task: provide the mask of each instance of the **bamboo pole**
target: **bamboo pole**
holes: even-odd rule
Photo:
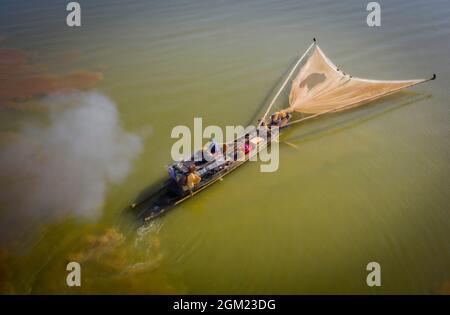
[[[282,91],[283,90],[293,74],[301,62],[305,57],[310,50],[316,43],[315,38],[314,41],[308,48],[304,53],[298,60],[288,75],[286,79],[272,100],[262,118],[258,126],[259,128],[263,122],[266,118],[267,115]]]

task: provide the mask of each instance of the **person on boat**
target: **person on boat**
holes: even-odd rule
[[[211,138],[209,146],[209,152],[214,155],[215,155],[218,150],[218,146],[214,138]]]
[[[277,126],[280,128],[285,127],[291,117],[291,114],[286,111],[282,110],[282,111],[275,112],[273,115],[272,113],[270,125],[273,126]]]
[[[250,144],[249,138],[249,134],[246,134],[245,136],[245,140],[244,144],[243,149],[245,155],[248,155],[252,148]]]
[[[195,186],[201,181],[201,177],[197,174],[195,165],[190,165],[189,169],[189,173],[186,178],[186,185],[191,195],[194,193],[192,192]]]
[[[291,117],[291,113],[287,112],[283,110],[284,111],[281,111],[279,116],[280,118],[280,122],[279,127],[281,128],[285,127],[288,123]]]
[[[275,112],[275,113],[271,115],[270,126],[278,126],[279,124],[279,112]]]

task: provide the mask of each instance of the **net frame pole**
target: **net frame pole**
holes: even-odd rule
[[[290,72],[280,88],[270,103],[266,111],[260,121],[258,125],[259,128],[265,120],[272,107],[282,91],[285,87],[294,73],[297,68],[309,52],[316,44],[315,38],[313,42],[304,53],[298,60]]]

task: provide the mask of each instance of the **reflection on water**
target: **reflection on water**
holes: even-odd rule
[[[367,28],[365,4],[358,1],[216,1],[99,1],[82,3],[82,28],[76,29],[64,26],[65,2],[51,0],[34,3],[24,1],[2,1],[0,13],[0,142],[3,153],[30,121],[38,124],[42,130],[51,125],[52,113],[42,102],[49,93],[83,90],[104,95],[117,106],[116,117],[123,133],[140,136],[143,150],[133,155],[128,168],[121,163],[112,164],[87,156],[87,166],[100,164],[107,174],[126,174],[115,181],[106,181],[101,204],[90,211],[101,214],[97,220],[87,220],[68,211],[54,221],[44,217],[55,203],[35,207],[28,189],[35,174],[47,175],[45,161],[59,161],[58,180],[38,187],[52,200],[65,200],[59,192],[62,184],[74,183],[71,160],[59,155],[30,154],[34,172],[11,174],[0,183],[2,225],[17,233],[0,241],[0,291],[7,293],[337,293],[448,293],[450,231],[448,210],[450,117],[448,106],[450,71],[450,5],[445,1],[391,1],[382,5],[382,27]],[[195,198],[143,228],[123,210],[145,188],[157,183],[165,174],[164,166],[170,161],[170,130],[176,125],[192,125],[194,117],[202,116],[206,125],[247,124],[262,107],[274,85],[309,44],[314,36],[339,68],[358,77],[382,79],[413,79],[438,74],[438,79],[364,107],[305,123],[285,132],[282,139],[299,147],[281,145],[281,168],[275,173],[260,173],[258,164],[250,163]],[[81,289],[65,287],[66,263],[72,260],[81,261],[83,277]],[[369,261],[378,261],[382,268],[382,287],[376,289],[365,286],[366,266]],[[82,181],[76,181],[81,204],[93,190]],[[7,192],[13,182],[24,189],[11,197]],[[85,143],[73,132],[69,148]],[[82,179],[93,173],[83,166],[76,166]],[[106,130],[101,119],[93,130]],[[95,149],[104,150],[103,141],[96,141]],[[56,203],[70,208],[76,202]],[[25,222],[33,222],[23,229],[17,229]],[[42,138],[32,140],[42,147]]]

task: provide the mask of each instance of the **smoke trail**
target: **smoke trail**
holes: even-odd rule
[[[38,223],[48,222],[70,216],[94,220],[100,216],[108,183],[118,183],[125,178],[130,169],[132,160],[142,150],[141,137],[124,131],[121,126],[115,104],[101,94],[92,92],[80,93],[65,95],[56,95],[45,98],[44,103],[49,107],[49,124],[44,126],[35,122],[26,124],[0,151],[0,178],[2,179],[0,193],[0,241],[16,238]]]

